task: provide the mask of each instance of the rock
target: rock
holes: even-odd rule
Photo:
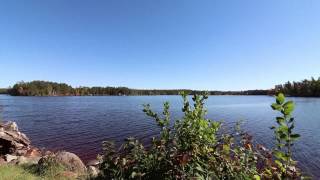
[[[22,164],[28,164],[28,162],[27,158],[23,156],[19,156],[17,159],[17,164],[21,165]]]
[[[18,159],[18,157],[13,155],[7,154],[6,153],[5,158],[6,162],[10,162],[14,160]]]
[[[19,131],[18,128],[17,124],[15,122],[9,121],[8,122],[4,122],[0,123],[0,130],[5,131]]]
[[[72,172],[74,172],[80,174],[85,174],[87,170],[85,165],[84,164],[78,156],[72,153],[68,152],[66,152],[62,151],[55,154],[55,159],[56,159],[58,163],[60,163],[68,170]]]
[[[7,164],[7,163],[4,158],[0,157],[0,166],[6,164]]]
[[[87,171],[90,177],[97,177],[99,173],[100,172],[98,168],[94,166],[88,166],[88,167]]]
[[[27,150],[25,154],[26,157],[32,157],[30,158],[35,157],[40,157],[41,155],[41,151],[37,148],[32,148],[28,150]]]
[[[45,157],[46,156],[53,154],[54,153],[48,150],[47,150],[43,153]]]
[[[26,154],[27,153],[27,149],[21,149],[19,150],[15,150],[17,151],[13,154],[19,155],[17,156],[22,156]]]
[[[33,165],[38,164],[38,163],[41,158],[40,156],[30,157],[20,156],[19,158],[18,156],[17,163],[18,165],[29,164],[29,165]]]
[[[17,155],[23,155],[30,147],[30,141],[26,136],[25,134],[21,133],[18,129],[17,124],[14,122],[10,122],[10,121],[6,123],[0,123],[0,155],[10,154]]]

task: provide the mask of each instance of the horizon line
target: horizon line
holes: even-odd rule
[[[104,88],[108,87],[117,88],[127,88],[133,90],[183,90],[198,91],[202,91],[215,92],[213,91],[220,92],[237,92],[254,91],[261,90],[265,91],[275,89],[273,88],[261,89],[255,88],[255,89],[229,90],[213,90],[205,89],[207,90],[201,89],[182,88],[162,89],[164,88],[136,88],[125,86],[111,86],[113,85],[101,86],[97,85],[91,86],[74,86],[64,82],[60,82],[45,80],[38,80],[26,81],[20,80],[22,81],[18,81],[12,86],[4,87],[0,87],[0,89],[8,89],[12,88],[15,84],[24,83],[29,83],[38,81],[41,82],[45,82],[61,84],[66,84],[69,86],[70,86],[75,89],[78,88],[95,88],[93,87]]]

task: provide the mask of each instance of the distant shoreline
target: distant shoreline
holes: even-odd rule
[[[4,95],[16,97],[109,97],[126,97],[145,96],[179,96],[179,94],[175,94],[167,95],[165,94],[161,95],[59,95],[43,96],[35,95],[37,96],[23,95],[11,95],[7,93],[3,93],[5,94],[0,94],[0,95]],[[266,95],[262,94],[258,95],[254,95],[238,94],[239,95],[235,94],[220,94],[215,95],[208,95],[211,96],[274,96],[272,95]],[[192,94],[189,95],[192,96]],[[290,97],[289,95],[288,97]]]
[[[77,87],[75,88],[69,85],[64,83],[60,83],[45,81],[32,81],[30,82],[20,82],[16,84],[10,89],[2,89],[0,93],[5,94],[9,94],[15,96],[133,96],[168,95],[179,95],[183,91],[189,94],[202,94],[206,93],[209,95],[267,95],[274,94],[273,89],[263,90],[257,90],[235,91],[222,91],[202,90],[180,89],[133,89],[126,87],[109,87],[111,86],[103,87]]]
[[[243,96],[258,95],[275,95],[281,92],[282,93],[289,97],[320,97],[320,78],[317,79],[311,78],[311,80],[305,80],[298,82],[288,82],[282,85],[276,85],[275,88],[267,89],[262,89],[238,91],[228,91],[206,90],[177,89],[134,89],[126,87],[113,87],[109,86],[105,87],[73,87],[65,83],[61,83],[46,81],[41,81],[21,82],[17,83],[11,88],[4,89],[4,88],[0,89],[0,94],[8,94],[14,96],[47,96],[45,97],[52,96],[52,97],[59,96],[148,96],[171,95],[179,95],[183,91],[189,94],[202,94],[206,93],[208,95],[239,95]]]

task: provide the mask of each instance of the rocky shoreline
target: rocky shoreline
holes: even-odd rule
[[[53,152],[46,150],[42,150],[38,148],[31,145],[31,141],[24,133],[20,132],[16,123],[11,121],[6,122],[0,122],[0,166],[5,165],[40,165],[44,163],[49,159],[53,159],[60,164],[66,169],[61,175],[75,178],[80,176],[87,175],[91,177],[95,177],[99,175],[99,170],[100,160],[96,159],[89,161],[86,165],[76,154],[69,152],[63,151]]]

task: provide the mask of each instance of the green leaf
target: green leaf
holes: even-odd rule
[[[225,144],[223,145],[223,149],[225,153],[229,153],[230,151],[230,146]]]
[[[281,110],[282,106],[277,104],[278,103],[273,103],[271,106],[273,110]]]
[[[131,178],[135,178],[137,174],[137,173],[133,171],[131,175]]]
[[[293,128],[294,130],[295,125],[293,122],[289,128],[290,132]]]
[[[277,117],[276,120],[277,118],[277,123],[280,125],[284,125],[285,123],[285,119],[282,117]]]
[[[283,140],[287,140],[287,135],[284,133],[283,132],[280,136],[280,139]]]
[[[201,172],[204,172],[203,168],[198,164],[197,165],[196,169]]]
[[[280,125],[277,130],[278,130],[279,133],[284,133],[285,135],[288,131],[288,127],[285,125]]]
[[[286,153],[284,153],[280,151],[274,151],[274,155],[277,159],[285,161],[287,160],[287,158],[285,154]]]
[[[283,104],[285,100],[285,96],[281,93],[280,92],[276,98],[276,101],[278,105],[282,105]]]
[[[275,160],[275,163],[281,170],[283,173],[285,170],[285,168],[284,168],[282,163],[278,160]],[[281,178],[280,177],[280,179],[281,179]]]
[[[284,114],[286,115],[290,115],[294,109],[295,107],[295,106],[293,102],[294,101],[289,101],[287,102],[283,105],[284,109]]]
[[[297,140],[300,136],[300,134],[293,134],[289,137],[293,140]]]
[[[256,180],[261,180],[260,176],[258,175],[254,175],[253,179],[254,178]]]
[[[275,164],[279,165],[277,166],[279,167],[283,167],[283,165],[279,160],[275,160]]]
[[[290,118],[289,123],[292,123],[294,120],[294,118]]]

